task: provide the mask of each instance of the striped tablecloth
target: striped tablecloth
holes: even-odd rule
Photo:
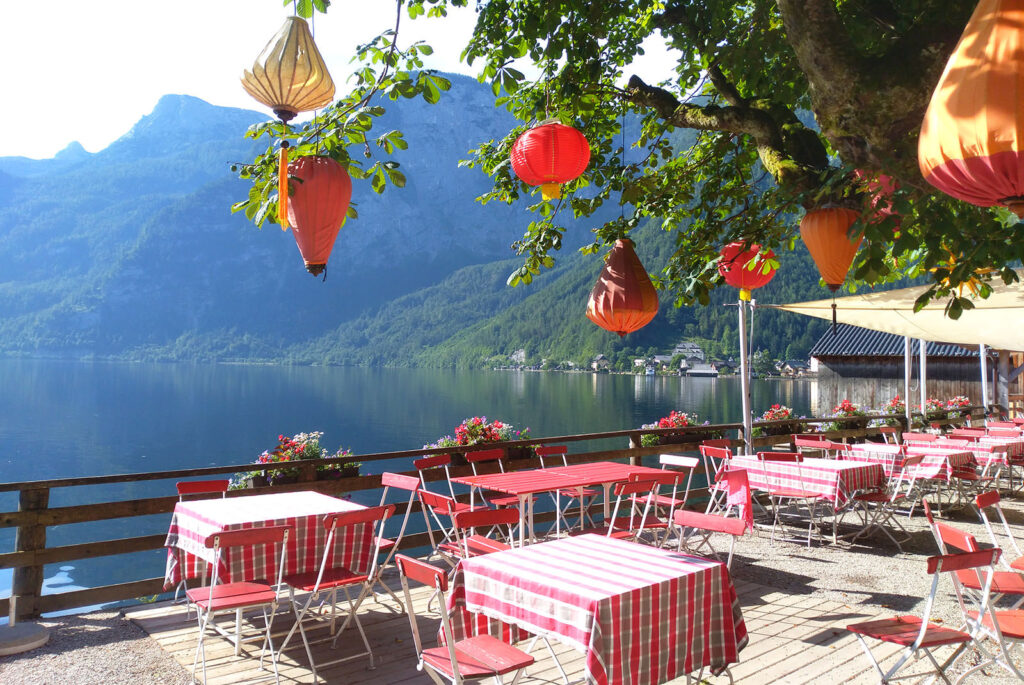
[[[292,525],[296,532],[289,538],[285,574],[310,572],[319,569],[327,534],[322,522],[324,514],[362,509],[362,505],[315,492],[289,492],[182,502],[176,504],[165,544],[168,549],[164,588],[174,587],[182,578],[178,550],[184,551],[186,577],[200,577],[206,564],[213,561],[213,551],[203,546],[205,537],[219,531],[278,525]],[[278,562],[273,546],[223,549],[219,577],[225,582],[248,581],[273,578]],[[368,569],[372,548],[372,527],[361,525],[338,530],[331,563],[364,572]]]
[[[978,438],[978,443],[1005,448],[1006,453],[1008,458],[1013,461],[1018,462],[1024,457],[1024,439],[1017,439],[1008,437],[988,436],[982,436]]]
[[[729,469],[745,469],[752,489],[771,491],[773,487],[796,488],[822,495],[837,509],[842,508],[857,491],[882,487],[886,480],[885,472],[880,464],[816,458],[805,458],[799,464],[791,462],[763,462],[755,456],[741,455],[731,458]]]
[[[463,560],[455,569],[448,606],[455,620],[467,610],[568,644],[585,653],[586,682],[598,685],[614,684],[643,685],[663,683],[708,666],[718,671],[735,661],[748,639],[737,596],[725,565],[718,562],[595,535],[583,535]]]
[[[950,477],[951,469],[962,468],[973,468],[977,463],[973,452],[962,446],[942,447],[932,443],[911,443],[906,446],[906,455],[920,455],[924,457],[919,465],[914,468],[914,477],[937,480],[948,482]],[[846,456],[848,460],[875,463],[881,465],[889,478],[899,473],[895,467],[901,462],[902,446],[877,443],[863,443],[849,446]]]

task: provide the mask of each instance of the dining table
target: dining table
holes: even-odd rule
[[[877,463],[818,458],[803,458],[800,462],[780,461],[764,461],[753,455],[736,455],[729,460],[729,470],[743,469],[747,471],[748,480],[751,488],[770,492],[779,487],[799,489],[823,496],[836,512],[844,507],[856,492],[883,487],[886,481],[886,476],[882,466]]]
[[[165,544],[168,550],[164,588],[174,587],[184,577],[195,578],[204,576],[207,564],[214,562],[213,550],[204,546],[204,540],[210,535],[218,532],[265,526],[290,526],[295,530],[288,544],[285,574],[303,573],[318,570],[326,542],[327,532],[323,524],[323,515],[363,509],[363,505],[313,491],[297,491],[177,502],[174,508]],[[252,581],[271,578],[278,561],[272,546],[222,550],[219,578],[226,582]],[[359,525],[340,530],[333,551],[332,562],[364,573],[369,567],[373,546],[371,526]]]
[[[914,467],[913,476],[917,478],[949,482],[951,476],[957,469],[969,468],[977,463],[975,456],[969,449],[959,444],[954,446],[931,443],[911,443],[904,446],[879,443],[863,443],[848,446],[844,457],[849,460],[881,464],[888,478],[899,475],[899,467],[902,455],[920,455],[924,457],[919,465]]]
[[[597,685],[657,685],[707,668],[717,674],[736,661],[749,640],[737,595],[726,566],[722,562],[588,533],[461,560],[454,569],[447,606],[457,638],[478,625],[471,617],[485,616],[491,625],[501,625],[567,644],[584,654],[585,681]]]
[[[475,504],[476,492],[481,491],[491,491],[519,497],[519,545],[524,546],[527,541],[534,542],[536,538],[534,526],[534,494],[575,490],[582,495],[584,488],[600,486],[604,488],[604,515],[606,520],[609,516],[609,491],[613,483],[625,481],[636,475],[664,473],[659,469],[615,462],[591,462],[557,467],[452,477],[452,482],[470,486],[471,505]],[[580,496],[582,527],[584,501]],[[556,516],[556,530],[560,534],[560,521]]]

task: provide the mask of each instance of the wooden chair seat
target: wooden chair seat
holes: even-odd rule
[[[369,574],[357,574],[346,568],[337,567],[325,570],[319,586],[319,591],[362,583],[369,579]],[[313,592],[317,585],[318,570],[298,574],[286,575],[283,582],[299,591]]]
[[[217,611],[264,604],[272,602],[276,599],[276,592],[270,585],[252,582],[239,582],[215,585],[212,590],[208,587],[201,587],[187,590],[186,594],[189,600],[204,611],[209,610]]]
[[[464,546],[457,543],[444,543],[439,545],[438,549],[443,552],[450,554],[457,558],[472,557],[488,554],[495,552],[509,550],[510,546],[500,541],[489,538],[483,535],[475,534],[463,538]]]
[[[920,617],[908,615],[882,619],[847,626],[847,630],[868,637],[904,646],[910,646],[914,644],[920,632],[922,621]],[[964,632],[936,624],[930,622],[920,646],[927,648],[963,643],[970,640],[970,635]]]
[[[1008,610],[996,610],[995,613],[1000,631],[1003,636],[1012,640],[1024,640],[1024,610],[1016,609]],[[982,619],[982,624],[990,630],[994,629],[991,617],[991,612],[987,612]],[[968,612],[971,617],[976,619],[978,615],[976,611]]]
[[[455,645],[456,662],[460,677],[466,679],[483,678],[491,676],[499,676],[519,670],[534,663],[534,658],[490,635],[481,635],[459,641]],[[447,646],[423,649],[422,656],[424,663],[453,679],[454,674]]]

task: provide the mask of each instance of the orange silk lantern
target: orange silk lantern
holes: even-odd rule
[[[345,219],[351,198],[352,188],[350,175],[339,163],[329,157],[319,156],[305,156],[289,164],[289,173],[301,182],[295,184],[294,193],[288,206],[288,218],[292,225],[295,239],[308,271],[315,276],[324,271],[339,230]]]
[[[750,245],[749,249],[744,250],[744,242],[733,242],[723,247],[720,252],[721,258],[718,267],[719,273],[729,285],[740,289],[739,298],[744,301],[751,301],[751,290],[764,286],[774,277],[777,269],[770,267],[765,271],[765,264],[756,264],[753,269],[746,268],[752,260],[757,260],[761,249],[760,245],[756,244]],[[771,259],[775,256],[773,251],[769,250],[762,255],[762,259]]]
[[[640,329],[654,319],[658,309],[658,299],[656,291],[644,267],[633,249],[633,242],[628,239],[619,239],[607,257],[605,265],[590,295],[585,315],[598,326],[622,336]]]
[[[849,227],[860,217],[857,211],[844,208],[825,208],[808,211],[800,221],[800,233],[823,279],[832,291],[838,290],[845,280],[851,264],[863,238],[863,234],[851,240],[848,235]]]
[[[928,105],[920,133],[918,154],[921,173],[927,181],[944,193],[978,206],[1005,205],[1024,219],[1024,112],[1020,94],[1024,86],[1024,0],[980,0],[948,62]]]
[[[584,172],[590,160],[589,143],[580,131],[550,119],[523,133],[513,144],[510,157],[513,170],[519,178],[529,185],[541,186],[543,200],[557,199],[561,197],[560,185],[576,178]]]

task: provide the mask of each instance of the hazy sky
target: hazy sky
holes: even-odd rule
[[[137,0],[133,2],[106,0],[48,0],[44,7],[21,0],[1,0],[0,11],[3,106],[0,111],[0,156],[21,155],[46,159],[77,139],[88,151],[97,152],[128,131],[165,94],[189,94],[217,105],[264,110],[242,90],[238,79],[292,11],[278,0]],[[387,0],[346,0],[334,3],[328,15],[318,15],[314,26],[317,43],[340,92],[345,92],[354,47],[395,24],[395,3]],[[473,10],[453,11],[447,20],[418,19],[411,22],[404,13],[399,44],[425,39],[435,50],[428,67],[476,75],[457,59],[473,28]],[[669,74],[659,65],[656,80]],[[661,51],[649,50],[655,61]]]

